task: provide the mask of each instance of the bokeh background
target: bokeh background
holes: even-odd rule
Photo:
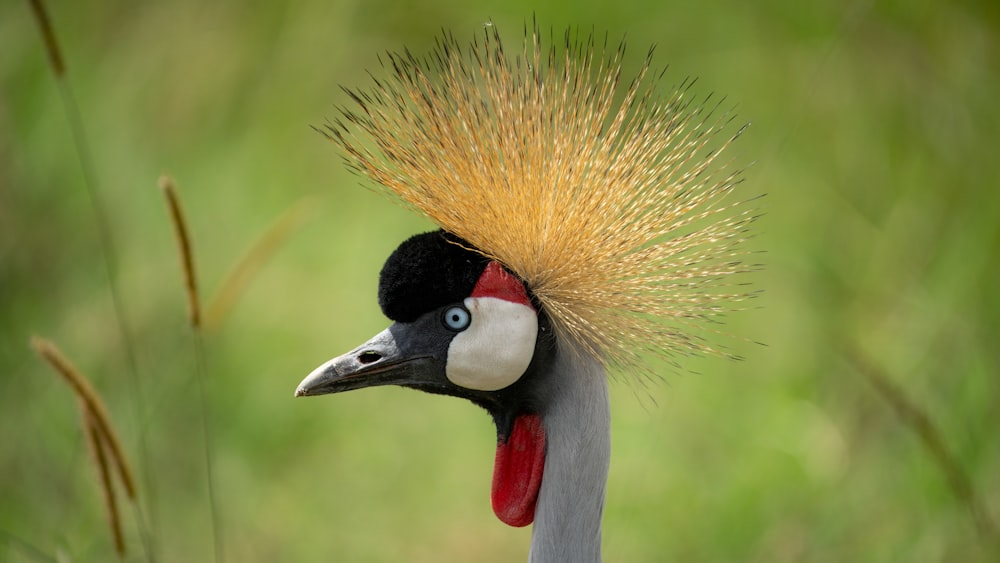
[[[723,94],[752,125],[729,154],[747,168],[744,194],[767,193],[755,241],[767,269],[753,279],[763,295],[728,325],[745,360],[699,359],[647,389],[619,377],[613,387],[613,451],[604,534],[607,561],[1000,561],[1000,204],[1000,13],[995,2],[866,1],[648,2],[326,1],[280,3],[110,0],[47,2],[66,62],[106,218],[99,221],[90,202],[65,108],[27,2],[0,2],[0,529],[1,561],[105,561],[114,557],[99,493],[71,392],[27,345],[33,333],[52,338],[101,391],[140,476],[143,526],[151,540],[144,550],[135,511],[124,510],[130,561],[212,561],[214,554],[198,374],[204,376],[221,543],[227,561],[521,561],[527,556],[530,530],[502,526],[488,505],[495,432],[487,415],[460,401],[389,388],[293,401],[292,390],[311,368],[363,341],[385,325],[375,300],[377,269],[400,240],[431,225],[364,188],[311,125],[321,125],[346,98],[338,87],[364,84],[384,50],[428,51],[442,28],[469,42],[490,19],[514,46],[531,18],[557,31],[574,26],[628,39],[627,70],[634,71],[654,42],[656,66],[669,65],[666,85],[697,75],[697,92]],[[221,324],[203,336],[203,363],[187,323],[177,253],[157,178],[163,171],[174,175],[192,231],[203,300],[208,301],[237,262],[284,212],[304,210]],[[129,337],[122,338],[109,287],[101,228],[111,233],[114,277]]]

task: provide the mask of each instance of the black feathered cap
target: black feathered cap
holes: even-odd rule
[[[460,302],[471,294],[479,278],[489,262],[488,258],[473,250],[471,245],[458,237],[442,230],[438,230],[413,236],[405,241],[389,256],[380,273],[378,300],[383,313],[393,321],[406,323],[414,321],[425,313],[449,304]]]

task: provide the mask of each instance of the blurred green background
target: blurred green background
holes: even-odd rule
[[[657,44],[656,66],[669,65],[667,85],[697,75],[699,93],[724,93],[751,127],[729,154],[748,165],[744,194],[768,193],[755,247],[766,251],[755,310],[732,318],[729,330],[766,346],[738,345],[747,361],[699,360],[647,390],[619,376],[613,386],[613,452],[604,536],[607,561],[1000,561],[996,523],[1000,515],[1000,152],[1000,10],[995,2],[615,2],[345,1],[288,3],[48,1],[82,118],[118,262],[116,277],[138,371],[137,387],[115,319],[98,228],[61,98],[27,2],[0,2],[0,553],[2,561],[100,561],[114,558],[94,471],[82,438],[75,401],[65,384],[32,354],[27,341],[34,332],[52,338],[93,381],[106,400],[143,482],[141,497],[157,561],[211,561],[213,554],[194,342],[188,327],[174,239],[156,179],[162,171],[175,176],[192,232],[204,300],[276,217],[305,198],[313,212],[261,270],[224,324],[204,338],[212,454],[226,561],[518,561],[526,559],[531,529],[509,529],[494,518],[488,502],[495,432],[487,415],[464,402],[391,388],[293,401],[293,388],[314,366],[356,345],[385,326],[374,295],[383,258],[406,236],[430,228],[428,223],[361,187],[313,126],[323,123],[345,99],[338,85],[359,86],[384,50],[428,51],[442,27],[466,43],[491,19],[514,46],[533,14],[544,28],[582,27],[629,38],[628,69],[635,71],[650,44]],[[952,460],[950,470],[858,367],[890,383],[930,421]],[[125,510],[130,561],[145,560],[133,511]],[[958,468],[967,480],[978,518],[953,481]]]

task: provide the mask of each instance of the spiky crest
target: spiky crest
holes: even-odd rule
[[[350,166],[405,203],[519,275],[533,291],[562,337],[571,337],[607,365],[644,367],[647,352],[671,362],[674,356],[718,351],[699,335],[709,323],[749,294],[736,287],[733,276],[755,268],[739,262],[755,211],[728,196],[740,178],[716,158],[742,130],[723,138],[719,134],[733,119],[727,112],[717,115],[718,104],[692,103],[688,79],[664,97],[657,90],[661,76],[649,78],[649,57],[627,88],[620,85],[624,42],[614,49],[567,31],[562,48],[543,49],[538,27],[526,32],[520,56],[508,57],[494,25],[465,51],[450,33],[441,37],[430,57],[420,60],[408,52],[390,54],[381,62],[389,75],[363,90],[347,90],[357,107],[340,109],[341,118],[326,127],[325,134],[341,147]]]

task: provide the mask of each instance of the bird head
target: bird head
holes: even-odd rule
[[[302,381],[296,391],[297,396],[321,395],[383,385],[396,385],[428,392],[464,398],[486,409],[496,422],[498,443],[492,496],[495,514],[506,523],[520,527],[531,523],[544,463],[544,431],[539,418],[545,404],[544,382],[555,345],[547,318],[522,281],[496,261],[487,258],[459,238],[439,230],[414,236],[401,244],[385,263],[379,279],[379,302],[383,312],[395,323],[360,346],[321,365]]]

